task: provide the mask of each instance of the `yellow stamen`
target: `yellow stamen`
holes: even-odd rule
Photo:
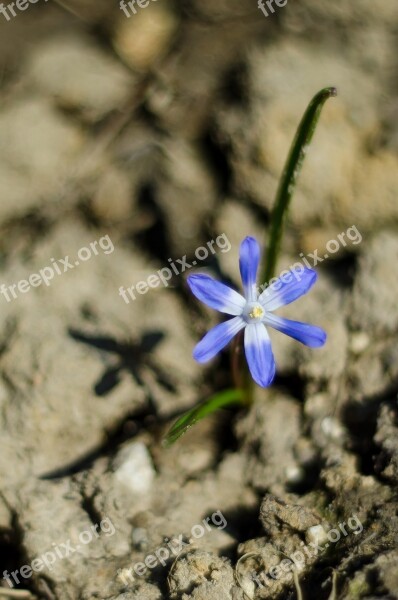
[[[249,317],[252,318],[259,318],[263,316],[264,312],[262,308],[257,306],[253,308],[253,310],[249,313]]]

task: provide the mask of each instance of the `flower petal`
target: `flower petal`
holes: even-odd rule
[[[260,246],[254,237],[246,237],[242,242],[240,246],[240,256],[239,263],[241,276],[245,294],[245,296],[248,302],[252,302],[257,300],[256,276],[260,258]]]
[[[304,271],[291,270],[290,275],[285,275],[279,278],[262,292],[258,300],[267,311],[272,311],[277,309],[292,302],[303,295],[307,293],[314,284],[317,278],[317,274],[313,269],[304,268]],[[289,276],[289,281],[285,281]]]
[[[215,356],[246,324],[245,322],[241,317],[237,316],[216,326],[209,331],[196,346],[193,352],[193,356],[195,360],[201,363],[206,362]]]
[[[323,346],[326,341],[327,335],[325,331],[317,326],[280,317],[270,313],[265,316],[264,321],[266,324],[310,347],[314,348]]]
[[[242,295],[220,282],[213,279],[213,278],[203,274],[190,275],[187,279],[188,283],[193,294],[200,300],[207,305],[221,312],[233,315],[241,315],[246,302]]]
[[[257,384],[263,387],[267,387],[273,380],[275,373],[275,363],[269,336],[265,326],[261,323],[256,323],[247,325],[245,331],[245,338],[244,340],[246,357],[252,377]]]

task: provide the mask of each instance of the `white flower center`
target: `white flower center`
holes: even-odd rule
[[[262,306],[257,302],[248,302],[245,307],[242,314],[243,318],[249,323],[260,322],[264,316],[265,312]]]

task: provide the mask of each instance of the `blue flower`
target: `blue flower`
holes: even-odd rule
[[[188,283],[194,295],[208,306],[234,317],[212,328],[195,347],[193,356],[198,362],[203,363],[211,359],[229,343],[235,335],[244,329],[244,345],[246,357],[252,377],[257,384],[263,387],[269,386],[275,376],[275,363],[270,340],[266,326],[270,326],[312,348],[323,346],[326,340],[326,333],[320,328],[309,324],[291,320],[274,315],[273,311],[292,302],[309,291],[317,279],[315,270],[304,268],[301,272],[295,271],[278,279],[260,294],[257,289],[256,279],[260,256],[260,248],[258,243],[253,237],[246,237],[241,244],[239,265],[244,291],[244,296],[220,282],[204,274],[192,275],[188,277]]]

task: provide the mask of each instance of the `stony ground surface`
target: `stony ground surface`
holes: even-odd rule
[[[0,296],[0,521],[1,597],[58,600],[135,600],[358,599],[398,598],[398,525],[396,488],[398,481],[398,258],[397,1],[291,0],[267,19],[250,0],[187,0],[179,4],[158,0],[128,16],[105,0],[67,0],[31,5],[8,20],[0,13],[0,283],[5,286]],[[199,424],[167,451],[161,439],[177,415],[214,391],[229,385],[228,361],[223,358],[206,367],[195,364],[190,354],[197,339],[218,317],[188,296],[184,274],[125,303],[119,292],[185,256],[191,264],[196,248],[219,238],[217,251],[201,267],[238,285],[237,257],[240,240],[249,233],[264,241],[276,186],[295,128],[310,97],[325,85],[336,85],[341,95],[326,106],[293,203],[279,266],[282,270],[303,257],[319,255],[319,281],[309,296],[287,309],[285,314],[323,326],[330,335],[326,347],[314,352],[280,335],[272,336],[279,372],[271,390],[257,390],[254,405],[247,411],[225,411]],[[13,294],[9,287],[42,271],[53,278]],[[327,242],[345,232],[344,242],[325,259]],[[19,581],[11,591],[6,576],[12,572]]]

